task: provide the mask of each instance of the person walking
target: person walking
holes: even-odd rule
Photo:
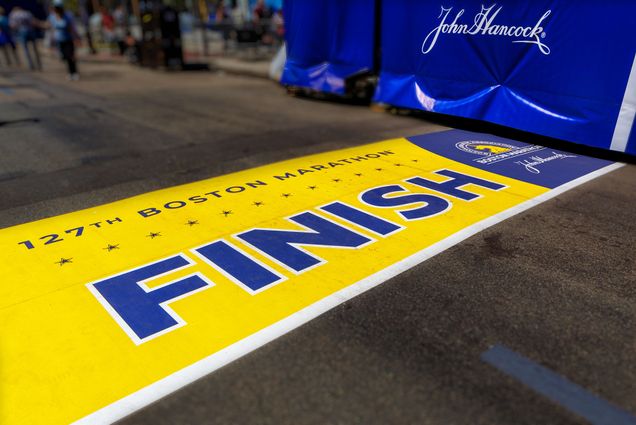
[[[101,11],[102,39],[108,46],[111,52],[114,44],[114,27],[115,25],[113,17],[109,11],[106,7],[102,6]]]
[[[19,6],[14,6],[9,15],[9,25],[18,42],[23,46],[24,51],[27,61],[30,70],[42,69],[41,61],[36,41],[37,39],[37,35],[35,25],[35,20],[32,14],[27,10],[23,9]],[[35,60],[35,62],[31,56],[32,52]]]
[[[0,49],[3,49],[4,56],[8,66],[10,66],[13,64],[12,58],[15,62],[17,66],[20,64],[19,58],[17,54],[16,47],[15,43],[12,36],[8,18],[6,15],[4,8],[0,7]]]
[[[0,28],[0,50],[2,50],[4,54],[7,63],[7,67],[12,65],[11,60],[11,58],[9,54],[9,45],[8,38],[2,30]]]
[[[124,56],[126,52],[126,45],[125,41],[127,25],[127,18],[126,11],[121,3],[115,9],[112,14],[114,24],[113,33],[114,40],[117,45],[120,56]]]
[[[72,15],[64,10],[63,0],[54,0],[53,5],[53,11],[49,16],[48,21],[52,32],[53,40],[57,45],[63,59],[66,63],[68,68],[68,80],[79,80],[79,76],[75,54],[75,42],[79,40]]]

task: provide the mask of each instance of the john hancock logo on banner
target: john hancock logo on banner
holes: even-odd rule
[[[453,7],[447,8],[441,6],[441,11],[438,17],[439,25],[429,32],[422,44],[421,50],[424,55],[430,53],[439,40],[440,34],[458,34],[468,36],[493,36],[514,38],[513,43],[535,44],[542,54],[550,55],[550,48],[542,41],[546,36],[542,23],[552,14],[551,10],[545,11],[541,16],[537,16],[536,22],[533,26],[520,24],[506,25],[495,23],[504,6],[494,4],[489,7],[481,6],[481,11],[475,15],[473,19],[462,19],[466,9],[461,9],[454,13]]]
[[[544,149],[542,146],[530,145],[519,147],[509,144],[497,142],[485,141],[464,141],[456,143],[456,148],[462,151],[479,156],[481,156],[473,161],[486,165]]]

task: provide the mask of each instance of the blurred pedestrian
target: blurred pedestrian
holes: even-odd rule
[[[112,15],[111,15],[106,7],[102,6],[101,9],[101,17],[102,31],[103,41],[109,46],[109,50],[112,50],[112,47],[115,41],[114,36],[114,29],[115,23]]]
[[[210,17],[209,21],[211,25],[211,29],[220,33],[223,39],[223,51],[228,50],[229,42],[233,28],[231,16],[231,10],[224,0],[219,0],[214,10],[210,12]]]
[[[255,23],[260,23],[265,20],[269,20],[272,16],[272,12],[270,8],[266,5],[264,0],[258,0],[253,10],[253,19]]]
[[[7,67],[12,65],[11,60],[11,58],[9,54],[9,45],[8,38],[2,30],[0,30],[0,48],[3,52],[7,63]]]
[[[95,45],[100,45],[104,40],[102,32],[102,17],[100,11],[95,11],[89,16],[88,25],[88,32],[90,32],[92,40]]]
[[[125,53],[131,63],[139,63],[140,59],[140,45],[141,43],[136,40],[133,36],[130,30],[126,30],[124,41],[125,45]]]
[[[214,13],[215,19],[215,23],[220,24],[225,23],[229,18],[230,14],[224,0],[220,0],[216,7],[216,9]]]
[[[79,37],[76,29],[72,15],[64,10],[63,0],[54,0],[53,5],[53,12],[49,16],[48,21],[53,34],[53,39],[57,45],[63,59],[66,63],[68,68],[68,80],[79,80],[79,75],[76,62],[75,51],[75,42],[79,41]]]
[[[285,30],[283,13],[282,9],[278,9],[280,10],[275,11],[272,18],[272,30],[275,35],[275,39],[279,45],[284,39]]]
[[[113,34],[114,40],[117,45],[119,53],[122,57],[126,51],[126,41],[127,17],[126,12],[123,5],[121,4],[114,9],[112,16],[114,24]]]
[[[86,39],[87,46],[91,55],[98,54],[93,40],[93,36],[92,32],[90,28],[90,16],[89,9],[92,9],[89,4],[89,0],[79,0],[79,20],[81,24],[84,29],[84,36]]]
[[[20,6],[14,6],[9,15],[9,25],[13,34],[18,42],[23,46],[28,65],[30,70],[42,69],[37,43],[37,37],[36,22],[31,12],[21,8]],[[33,54],[35,61],[31,58],[31,53]]]
[[[4,56],[8,66],[12,66],[12,59],[15,61],[16,65],[19,65],[19,58],[17,54],[15,42],[14,43],[9,24],[9,20],[5,12],[4,8],[0,7],[0,49],[2,49]]]

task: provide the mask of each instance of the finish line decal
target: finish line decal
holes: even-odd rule
[[[0,294],[0,317],[2,321],[0,395],[0,423],[110,423],[195,380],[480,231],[575,186],[617,168],[621,165],[483,134],[454,130],[406,139],[393,140],[300,158],[142,195],[98,207],[0,230],[5,276]]]

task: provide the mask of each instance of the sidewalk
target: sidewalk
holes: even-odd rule
[[[218,57],[214,58],[209,58],[208,60],[211,70],[219,71],[223,71],[228,73],[268,79],[269,75],[270,61],[248,61],[227,57]]]
[[[252,77],[268,79],[269,77],[270,60],[248,60],[232,57],[228,55],[220,55],[216,53],[213,55],[205,56],[187,49],[184,53],[184,60],[186,64],[198,63],[208,64],[211,71],[219,71],[237,75],[243,75]],[[95,54],[90,54],[85,46],[78,50],[78,57],[80,62],[97,63],[128,63],[127,58],[116,54],[112,54],[108,51],[104,50],[100,50]],[[138,66],[132,64],[130,66]]]

